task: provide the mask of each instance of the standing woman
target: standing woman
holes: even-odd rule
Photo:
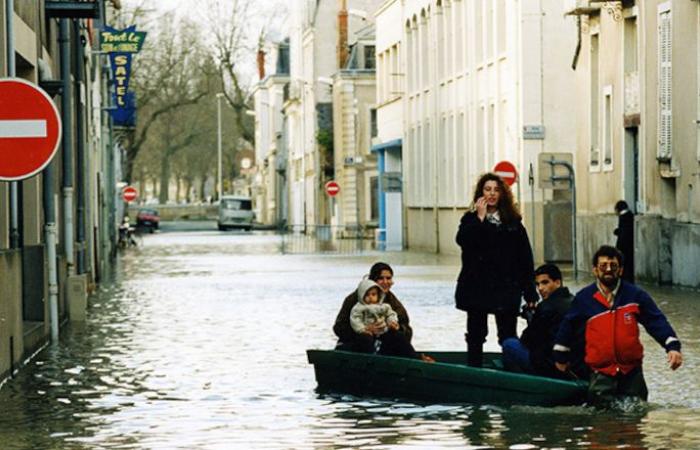
[[[466,336],[469,366],[482,367],[483,345],[488,334],[487,314],[495,314],[499,344],[508,338],[516,336],[516,326],[522,297],[533,307],[538,298],[534,285],[534,266],[532,252],[527,234],[521,222],[521,216],[514,203],[510,189],[497,174],[486,173],[479,179],[474,193],[472,209],[462,217],[456,239],[462,251],[462,268],[459,276],[455,295],[457,308],[467,313],[467,331]]]

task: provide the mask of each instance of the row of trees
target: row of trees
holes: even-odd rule
[[[122,143],[126,149],[125,178],[127,182],[151,183],[161,204],[169,200],[169,185],[176,180],[178,189],[183,186],[184,195],[176,194],[187,201],[204,201],[206,179],[215,179],[217,167],[217,94],[222,93],[223,176],[230,181],[237,176],[236,152],[254,147],[254,118],[245,112],[253,107],[246,95],[252,78],[245,74],[253,73],[255,48],[259,37],[260,17],[253,18],[248,0],[228,0],[222,3],[210,1],[202,10],[207,15],[196,21],[190,16],[180,16],[174,11],[163,14],[143,7],[147,2],[126,7],[117,20],[149,33],[143,50],[133,60],[131,87],[137,98],[137,125],[135,130],[125,130]],[[189,198],[193,190],[198,198]]]

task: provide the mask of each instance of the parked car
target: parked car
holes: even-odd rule
[[[147,228],[151,233],[155,230],[159,228],[159,224],[160,220],[159,214],[157,210],[150,208],[143,208],[138,211],[136,218],[136,222],[137,228]]]
[[[250,197],[240,196],[226,195],[221,197],[219,204],[218,219],[217,224],[219,230],[225,230],[231,228],[240,228],[246,230],[252,229],[252,225],[254,218],[254,213],[252,209],[252,201]]]

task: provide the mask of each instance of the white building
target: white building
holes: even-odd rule
[[[373,134],[372,129],[376,101],[375,84],[375,46],[374,25],[369,25],[350,38],[350,53],[347,65],[333,76],[333,130],[334,177],[341,187],[339,194],[334,199],[333,223],[343,228],[355,228],[359,225],[372,237],[372,230],[376,229],[379,221],[378,190],[378,177],[376,165],[376,156],[370,152],[370,140]]]
[[[378,202],[379,206],[379,243],[387,250],[401,250],[404,246],[404,233],[402,179],[403,111],[403,71],[401,57],[401,44],[403,36],[403,28],[395,25],[403,23],[403,9],[401,0],[385,1],[376,14],[376,27],[383,31],[376,33],[377,77],[377,99],[376,110],[377,136],[373,138],[372,152],[378,156],[379,186]]]
[[[572,152],[575,146],[574,102],[561,100],[570,98],[574,89],[574,79],[570,64],[576,44],[576,21],[572,18],[564,18],[564,1],[544,0],[540,2],[517,2],[513,0],[418,0],[407,2],[387,0],[379,11],[377,21],[380,141],[388,142],[397,138],[397,120],[401,115],[393,104],[400,99],[403,108],[402,159],[406,232],[404,243],[411,248],[453,253],[460,251],[453,241],[460,217],[471,202],[474,186],[480,174],[492,170],[497,162],[505,160],[513,162],[520,174],[520,182],[512,187],[526,219],[538,260],[544,259],[545,248],[542,230],[542,203],[552,199],[552,194],[528,185],[528,174],[531,164],[536,178],[538,154],[542,152]],[[556,225],[569,229],[568,223]]]
[[[254,181],[253,189],[255,200],[256,221],[266,225],[278,225],[282,223],[286,214],[287,195],[286,182],[286,149],[283,145],[284,120],[283,109],[285,85],[289,82],[289,49],[288,40],[280,43],[270,43],[259,55],[259,70],[262,78],[253,89],[252,93],[254,101],[255,121],[255,165],[258,169]]]
[[[324,184],[334,176],[332,155],[328,155],[328,148],[319,144],[325,134],[332,134],[332,89],[328,81],[343,65],[338,60],[346,61],[348,48],[347,36],[365,26],[379,0],[304,0],[295,2],[291,12],[290,43],[290,84],[284,107],[286,133],[288,149],[289,207],[289,224],[303,226],[318,224],[329,224],[331,215],[328,196],[324,193]]]

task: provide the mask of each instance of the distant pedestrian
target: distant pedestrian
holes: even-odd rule
[[[467,313],[467,332],[465,336],[468,353],[468,365],[478,367],[482,365],[484,343],[488,334],[487,321],[488,314],[495,314],[499,344],[508,338],[516,336],[516,327],[522,296],[533,308],[538,298],[534,285],[534,267],[532,251],[526,231],[521,222],[521,216],[516,207],[509,186],[495,173],[486,173],[478,180],[473,197],[473,207],[462,216],[455,242],[461,247],[462,266],[455,293],[456,307]]]
[[[623,200],[619,200],[615,206],[615,211],[618,216],[618,226],[613,233],[617,236],[615,247],[622,253],[624,260],[624,270],[622,276],[623,279],[633,284],[635,280],[634,251],[634,216],[627,203]]]
[[[623,258],[618,250],[610,246],[602,246],[595,254],[592,261],[596,282],[584,288],[576,294],[571,308],[563,319],[555,340],[554,353],[557,369],[564,371],[568,369],[574,336],[581,330],[585,330],[585,362],[592,371],[589,387],[589,400],[595,404],[606,404],[620,397],[634,397],[646,400],[649,393],[642,373],[643,347],[639,338],[639,323],[666,350],[669,367],[674,371],[682,365],[681,343],[666,317],[659,309],[649,294],[635,285],[622,280]]]

